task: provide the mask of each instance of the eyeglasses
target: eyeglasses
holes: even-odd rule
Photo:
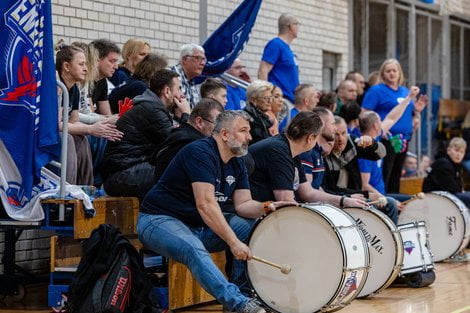
[[[203,117],[200,118],[207,122],[211,124],[215,124],[214,121],[212,121]]]
[[[207,59],[205,57],[199,56],[186,56],[189,57],[194,58],[198,63],[205,62],[206,62]]]
[[[266,96],[262,97],[255,97],[258,99],[262,99],[266,101],[272,100],[273,98],[273,96]]]

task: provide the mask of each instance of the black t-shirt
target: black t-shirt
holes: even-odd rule
[[[249,147],[249,151],[253,158],[255,163],[255,168],[249,179],[251,188],[252,199],[263,202],[276,200],[272,190],[291,190],[295,192],[298,188],[300,183],[306,182],[305,173],[298,156],[293,158],[288,141],[284,134],[282,134],[262,140]]]
[[[107,80],[108,79],[104,78],[100,80],[95,82],[94,88],[91,97],[94,104],[98,106],[98,102],[101,101],[107,101],[108,99],[108,87]]]
[[[162,214],[172,216],[193,227],[200,227],[205,225],[196,207],[192,186],[192,182],[203,182],[212,184],[215,188],[215,192],[214,196],[219,205],[224,205],[232,196],[234,191],[238,189],[249,189],[248,179],[245,165],[241,158],[232,158],[225,165],[222,161],[217,146],[216,141],[211,137],[193,142],[184,147],[171,162],[161,178],[158,182],[147,194],[142,203],[140,210],[145,213],[152,214]]]
[[[130,100],[139,95],[142,95],[148,87],[146,83],[142,80],[132,77],[124,83],[112,90],[112,91],[109,95],[109,103],[113,114],[119,114],[119,108],[118,104],[119,100],[124,100],[127,96]]]

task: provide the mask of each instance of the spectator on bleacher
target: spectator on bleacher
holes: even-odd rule
[[[331,111],[332,113],[336,112],[337,100],[337,96],[335,92],[328,92],[324,91],[320,93],[320,95],[319,100],[317,106],[320,107],[324,107]]]
[[[199,102],[200,96],[196,81],[194,79],[201,75],[207,61],[204,49],[202,46],[192,43],[181,46],[180,53],[179,63],[170,68],[179,75],[181,90],[187,101],[189,102],[191,109]]]
[[[446,155],[436,158],[427,177],[423,180],[423,192],[440,191],[445,191],[453,194],[463,202],[470,209],[470,192],[464,190],[462,184],[462,164],[467,146],[467,144],[465,140],[459,137],[455,137],[451,139],[447,148]]]
[[[207,78],[201,85],[200,89],[201,97],[204,98],[209,98],[218,101],[224,108],[227,103],[227,86],[217,78]]]
[[[362,199],[345,198],[335,195],[328,194],[320,190],[314,189],[306,179],[305,174],[299,156],[303,152],[309,151],[314,147],[323,126],[322,120],[316,113],[310,111],[306,112],[301,112],[294,117],[284,133],[268,138],[250,146],[249,151],[253,158],[256,166],[250,177],[251,194],[254,199],[260,201],[293,201],[296,199],[303,202],[327,202],[339,207],[346,206],[363,207],[365,203]]]
[[[151,52],[151,48],[150,44],[145,41],[141,39],[128,39],[124,44],[122,50],[122,57],[123,61],[119,65],[118,69],[114,73],[112,77],[108,80],[115,86],[113,87],[118,87],[122,83],[128,80],[134,73],[138,64]]]
[[[357,88],[357,95],[356,102],[361,106],[362,102],[366,85],[364,77],[359,71],[349,71],[345,77],[345,80],[350,80],[354,82],[356,84]]]
[[[83,50],[86,60],[87,68],[87,72],[84,80],[77,83],[80,91],[79,118],[80,122],[88,124],[92,124],[99,120],[104,116],[94,113],[95,107],[91,99],[91,92],[94,87],[94,80],[97,75],[98,69],[97,67],[98,63],[98,52],[92,44],[87,44],[83,42],[73,42],[72,45],[78,47]]]
[[[274,86],[273,89],[272,94],[273,98],[271,104],[271,109],[267,111],[266,112],[266,113],[269,117],[272,123],[272,125],[269,129],[271,136],[274,136],[279,134],[279,124],[278,117],[280,113],[284,107],[284,103],[282,91],[279,86]]]
[[[255,219],[269,211],[273,211],[281,205],[291,204],[295,202],[263,203],[251,200],[248,177],[244,163],[239,157],[246,155],[250,138],[249,129],[249,115],[242,111],[225,111],[217,116],[213,136],[195,141],[181,150],[170,164],[159,181],[149,192],[142,203],[137,226],[137,230],[140,241],[153,251],[187,266],[194,277],[202,287],[223,304],[225,310],[243,313],[262,313],[266,312],[257,302],[250,298],[251,290],[246,279],[246,265],[244,261],[251,259],[252,254],[246,242]],[[209,252],[230,250],[236,260],[233,265],[233,271],[229,282],[215,264]],[[233,199],[237,214],[223,214],[221,208],[228,199]]]
[[[214,128],[216,117],[225,110],[222,105],[216,100],[208,98],[203,98],[192,110],[187,123],[181,123],[180,127],[173,128],[164,142],[159,147],[157,152],[153,155],[151,163],[155,166],[155,176],[157,182],[171,161],[184,146],[196,140],[211,136]]]
[[[60,79],[66,85],[69,95],[69,109],[68,128],[68,137],[67,174],[66,180],[71,184],[88,185],[93,185],[93,173],[91,152],[86,135],[105,138],[112,141],[118,140],[122,137],[122,133],[116,129],[116,126],[105,121],[100,121],[90,125],[79,122],[79,110],[80,92],[77,83],[85,80],[87,72],[86,59],[85,55],[82,49],[74,46],[61,45],[56,56],[56,69]],[[59,115],[59,127],[62,131],[62,112]]]
[[[299,112],[306,111],[310,111],[317,105],[318,101],[318,92],[312,84],[299,84],[295,90],[295,97],[294,106],[282,121],[279,125],[279,132],[282,133],[284,129],[288,126],[288,124]]]
[[[418,175],[418,159],[416,154],[409,152],[408,151],[403,165],[402,176],[403,177],[417,177]]]
[[[149,88],[140,96],[134,97],[133,102],[134,106],[117,120],[116,126],[125,134],[120,142],[108,143],[102,165],[102,170],[105,177],[104,186],[106,193],[113,196],[135,196],[142,199],[155,182],[154,167],[149,162],[153,153],[168,136],[173,126],[173,121],[170,114],[176,106],[183,112],[182,122],[186,122],[190,111],[189,104],[181,93],[178,74],[166,68],[155,73],[151,79]]]
[[[358,93],[357,92],[357,86],[355,82],[351,80],[342,80],[338,86],[337,91],[337,101],[336,114],[340,114],[339,113],[343,105],[350,102],[356,102]]]
[[[240,86],[234,85],[227,83],[227,103],[225,107],[226,110],[241,110],[245,108],[246,104],[246,90]],[[246,71],[246,67],[241,62],[240,58],[236,58],[234,62],[230,68],[225,72],[237,78],[244,80],[248,75]]]
[[[305,152],[300,155],[301,162],[306,176],[307,181],[311,184],[314,189],[320,189],[323,183],[324,174],[325,172],[324,157],[330,153],[333,147],[335,139],[336,127],[334,116],[331,110],[324,107],[320,107],[316,106],[312,111],[317,114],[322,120],[324,126],[323,126],[321,134],[318,138],[317,143],[312,150]]]
[[[273,98],[272,91],[274,86],[269,82],[260,80],[256,80],[247,87],[247,96],[248,102],[244,110],[250,115],[252,119],[250,122],[250,132],[252,139],[249,143],[252,144],[271,136],[269,129],[273,124],[266,112],[271,110],[271,105]]]
[[[138,95],[142,95],[149,86],[150,80],[156,72],[167,67],[167,59],[164,55],[153,53],[149,53],[143,60],[138,63],[132,76],[123,83],[112,90],[109,96],[109,103],[113,114],[119,114],[119,106],[118,104],[120,100],[124,101],[126,97],[132,99]]]
[[[295,90],[299,83],[299,72],[296,57],[289,46],[296,37],[297,39],[300,22],[292,15],[284,13],[278,18],[278,36],[268,42],[264,49],[258,72],[258,79],[271,82],[272,84],[280,87],[284,95],[289,101],[293,103]]]
[[[387,149],[387,154],[384,160],[383,176],[387,193],[398,193],[402,168],[408,147],[408,142],[411,138],[413,127],[412,116],[414,111],[417,115],[423,110],[426,104],[425,98],[421,97],[418,101],[414,102],[411,99],[406,110],[390,130],[390,134],[381,141]],[[409,96],[409,90],[404,86],[405,80],[400,64],[396,59],[388,59],[381,64],[380,73],[381,83],[370,88],[366,94],[362,105],[363,109],[376,111],[382,119],[405,98]]]
[[[357,137],[360,137],[361,135],[359,127],[359,116],[361,112],[361,108],[357,102],[355,101],[350,101],[342,105],[338,115],[342,117],[345,121],[347,125],[348,133],[353,135]]]
[[[421,156],[421,160],[419,163],[418,176],[421,177],[426,177],[429,171],[430,171],[431,161],[430,157],[427,155],[423,155]],[[468,147],[467,145],[467,149],[468,151]]]
[[[110,87],[108,85],[108,78],[111,78],[118,67],[118,62],[120,54],[120,48],[113,42],[106,39],[98,39],[91,43],[98,52],[99,56],[97,77],[95,77],[95,82],[91,97],[96,108],[97,113],[104,115],[113,115],[109,104],[108,97]]]
[[[361,158],[372,160],[379,160],[385,156],[385,147],[379,142],[368,136],[357,137],[348,134],[346,124],[343,118],[335,115],[335,120],[336,130],[334,146],[332,151],[329,155],[325,157],[325,174],[323,184],[323,188],[326,192],[345,194],[352,194],[361,192],[362,188],[362,182],[358,159]],[[364,196],[368,197],[367,193],[364,193]]]
[[[384,185],[382,169],[383,165],[383,159],[374,160],[359,158],[359,167],[361,175],[362,185],[362,189],[368,191],[369,195],[373,194],[377,197],[383,197],[385,194],[385,185]],[[382,130],[380,118],[378,114],[371,111],[367,111],[362,114],[360,118],[360,128],[362,135],[374,138],[380,137]],[[398,203],[393,197],[386,197],[387,201],[387,205],[381,208],[388,217],[396,224],[398,220]]]

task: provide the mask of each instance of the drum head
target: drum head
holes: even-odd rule
[[[397,233],[398,230],[391,220],[383,214],[374,209],[370,210],[366,210],[359,208],[347,208],[344,210],[352,216],[363,233],[366,240],[369,246],[370,260],[370,267],[368,276],[364,286],[358,296],[359,297],[367,296],[384,288],[398,275],[399,271],[395,271],[395,266],[401,264],[403,260],[403,249],[400,236]],[[395,230],[395,235],[391,232]],[[401,248],[401,251],[396,250]]]
[[[429,234],[429,240],[434,258],[436,262],[444,260],[455,254],[459,249],[465,233],[465,223],[461,213],[457,204],[450,198],[440,195],[432,193],[427,193],[424,199],[412,201],[406,205],[399,217],[399,224],[403,224],[412,222],[424,220]]]
[[[343,271],[343,250],[338,236],[329,223],[319,214],[307,208],[297,207],[285,207],[270,214],[258,223],[253,232],[249,241],[249,245],[253,255],[266,259],[278,264],[287,264],[291,266],[291,272],[287,275],[282,273],[276,268],[252,260],[247,262],[248,276],[252,286],[259,297],[265,304],[276,311],[285,313],[304,312],[315,312],[327,304],[334,295],[340,284]]]

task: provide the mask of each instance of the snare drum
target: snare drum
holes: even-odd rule
[[[288,264],[291,268],[291,272],[287,275],[282,273],[276,268],[252,260],[247,263],[248,279],[259,299],[267,306],[273,310],[284,313],[295,312],[311,313],[321,309],[325,311],[339,309],[351,302],[364,285],[366,279],[369,263],[369,256],[367,244],[362,233],[348,214],[332,206],[323,204],[306,204],[298,206],[289,206],[278,209],[257,222],[254,227],[248,243],[253,255],[266,259],[278,264]]]
[[[403,266],[400,274],[402,275],[422,271],[428,271],[434,268],[433,257],[429,246],[428,235],[425,222],[423,221],[416,222],[399,225],[398,226],[403,240],[404,254]]]
[[[370,258],[370,269],[364,287],[358,295],[358,297],[362,297],[379,293],[390,285],[396,278],[400,272],[403,262],[403,253],[404,253],[401,235],[397,227],[388,216],[376,209],[372,208],[365,209],[359,208],[347,208],[344,210],[352,216],[363,233],[365,238],[368,243]]]
[[[470,240],[470,213],[464,204],[456,197],[450,193],[437,191],[430,193],[426,193],[425,198],[421,200],[415,200],[408,203],[402,212],[399,217],[399,224],[402,224],[411,222],[424,220],[426,223],[426,227],[429,234],[429,240],[433,249],[434,261],[439,262],[456,255],[467,246]]]

